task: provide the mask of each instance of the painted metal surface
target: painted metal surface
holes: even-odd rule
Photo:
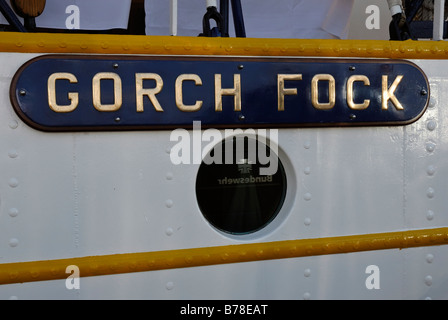
[[[411,60],[427,75],[430,86],[430,98],[427,110],[416,122],[402,126],[331,128],[287,128],[279,130],[278,153],[288,177],[288,189],[282,209],[272,223],[264,229],[250,235],[230,236],[217,232],[203,217],[196,202],[195,185],[199,164],[175,165],[170,161],[170,131],[94,132],[41,132],[29,127],[14,113],[8,94],[13,75],[26,62],[40,55],[40,53],[1,53],[0,82],[0,166],[5,169],[0,172],[0,259],[1,264],[66,259],[81,257],[176,250],[392,232],[448,226],[448,217],[445,213],[448,169],[446,164],[448,136],[446,121],[448,114],[443,101],[448,101],[444,43],[397,43],[362,42],[355,48],[355,42],[310,42],[273,42],[268,45],[248,41],[249,48],[236,46],[237,40],[208,45],[203,40],[181,39],[176,43],[166,39],[155,39],[146,50],[144,42],[137,44],[145,53],[190,52],[205,48],[205,53],[270,55],[281,52],[284,43],[284,54],[357,57],[364,55],[383,57],[423,58]],[[447,299],[446,267],[448,248],[444,245],[393,250],[382,250],[196,267],[81,278],[80,290],[68,290],[64,279],[5,285],[0,286],[0,298],[81,299],[105,298],[182,299]],[[39,42],[7,35],[4,50],[53,52],[87,51],[103,42],[94,44],[93,38],[73,35],[74,42],[46,36]],[[379,289],[366,288],[367,268],[372,265],[379,267],[381,284]],[[124,41],[106,50],[123,51]]]

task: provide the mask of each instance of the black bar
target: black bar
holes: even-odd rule
[[[6,2],[5,0],[0,0],[0,10],[3,15],[11,26],[12,26],[18,31],[23,32],[27,32],[26,28],[24,27],[13,11]]]
[[[229,0],[220,0],[220,13],[223,19],[223,27],[222,25],[223,31],[221,32],[223,32],[222,36],[227,37],[229,36]]]
[[[243,13],[242,9],[241,2],[240,0],[231,0],[232,5],[232,9],[234,21],[236,37],[246,37],[245,27],[244,24]]]

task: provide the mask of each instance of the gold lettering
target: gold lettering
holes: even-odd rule
[[[401,104],[398,100],[395,95],[395,91],[397,88],[403,77],[403,75],[401,75],[397,76],[392,85],[388,89],[388,76],[383,74],[382,79],[382,110],[387,110],[388,108],[388,103],[389,99],[393,103],[397,110],[404,110],[403,106]]]
[[[348,79],[347,84],[347,103],[349,107],[350,108],[354,110],[362,110],[366,109],[369,105],[370,104],[370,100],[368,99],[364,100],[364,102],[360,104],[356,104],[353,99],[354,99],[354,91],[353,86],[354,82],[358,81],[363,82],[365,86],[370,86],[370,81],[368,77],[363,75],[353,75]]]
[[[77,107],[79,102],[79,94],[76,92],[68,92],[68,98],[71,102],[70,105],[58,105],[56,99],[56,80],[67,80],[71,83],[78,83],[77,78],[73,74],[69,73],[54,73],[49,76],[47,84],[48,102],[50,109],[56,112],[61,113],[66,113],[74,111]]]
[[[105,112],[109,112],[116,111],[120,109],[122,105],[122,85],[121,78],[117,74],[108,72],[99,73],[94,76],[92,80],[93,104],[95,108],[99,111]],[[101,104],[101,81],[106,79],[113,80],[114,84],[114,104]]]
[[[137,112],[143,112],[144,110],[143,98],[146,94],[150,100],[154,107],[157,112],[162,112],[164,111],[161,106],[156,97],[156,94],[160,93],[163,87],[163,81],[159,74],[153,73],[136,73],[136,104]],[[145,89],[143,87],[143,80],[155,80],[156,84],[155,88]]]
[[[285,95],[297,95],[297,88],[285,88],[285,80],[302,80],[302,74],[278,74],[277,76],[278,92],[278,111],[284,111]]]
[[[230,96],[234,96],[234,111],[241,111],[241,78],[240,74],[234,74],[234,88],[222,89],[221,74],[215,74],[215,111],[220,112],[222,111],[222,96],[225,95]]]
[[[194,74],[183,74],[179,76],[178,76],[175,83],[175,96],[176,104],[179,109],[180,110],[186,112],[194,112],[200,110],[202,106],[203,102],[204,101],[198,101],[193,105],[185,105],[183,102],[183,92],[182,88],[183,84],[183,81],[189,80],[194,82],[196,86],[201,85],[202,85],[202,81],[200,77],[198,75]]]
[[[311,93],[312,103],[315,108],[321,110],[329,110],[333,108],[335,104],[336,99],[335,86],[335,80],[333,76],[329,74],[317,74],[312,78]],[[329,103],[320,103],[318,100],[318,81],[329,81]]]

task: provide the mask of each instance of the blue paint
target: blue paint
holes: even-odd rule
[[[313,59],[295,59],[273,58],[269,59],[231,58],[194,58],[180,57],[172,58],[136,57],[72,56],[54,55],[39,57],[28,62],[17,72],[11,87],[11,99],[16,111],[25,122],[34,128],[47,131],[170,129],[180,127],[191,128],[193,121],[201,121],[203,127],[294,127],[380,125],[403,125],[417,120],[425,111],[429,100],[429,84],[421,69],[409,62],[393,60]],[[120,110],[112,112],[101,112],[95,109],[92,102],[92,80],[95,75],[104,72],[113,72],[121,78],[123,102]],[[135,73],[157,73],[163,80],[163,89],[156,97],[164,111],[157,112],[148,98],[144,96],[144,112],[137,112]],[[311,103],[311,79],[318,74],[330,74],[335,78],[336,98],[334,107],[330,110],[318,110]],[[49,108],[47,82],[50,74],[63,72],[74,74],[78,83],[71,83],[67,80],[56,80],[56,97],[59,105],[69,104],[68,92],[79,92],[79,104],[74,111],[67,113],[57,113]],[[241,112],[234,110],[234,96],[223,96],[223,112],[215,112],[215,74],[222,74],[222,88],[234,88],[234,74],[241,75]],[[198,100],[203,101],[201,109],[195,112],[180,111],[175,102],[175,79],[182,74],[196,74],[202,79],[202,85],[196,86],[193,81],[183,81],[183,103],[190,106]],[[399,110],[390,102],[387,110],[381,110],[382,75],[388,75],[388,88],[399,75],[404,76],[394,93],[405,110]],[[298,95],[285,95],[285,111],[278,111],[277,78],[279,74],[302,74],[302,81],[285,80],[285,88],[296,88]],[[364,75],[370,79],[369,87],[358,81],[354,83],[354,103],[361,103],[368,98],[371,104],[364,110],[351,110],[347,104],[347,79],[353,75]],[[101,85],[102,103],[106,104],[114,101],[112,80],[102,80]],[[319,81],[319,102],[328,102],[328,81]],[[155,80],[144,80],[144,88],[154,88]]]

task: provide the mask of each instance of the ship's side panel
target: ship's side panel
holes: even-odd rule
[[[227,235],[213,228],[202,215],[197,203],[195,187],[199,164],[173,165],[169,153],[175,142],[169,140],[171,131],[81,132],[42,132],[27,126],[14,112],[9,97],[12,78],[21,65],[40,54],[0,53],[0,80],[0,247],[0,263],[35,261],[125,253],[171,250],[287,240],[343,236],[442,227],[448,225],[448,217],[445,213],[448,170],[446,159],[448,155],[448,112],[444,105],[448,98],[448,80],[443,71],[448,66],[445,60],[414,60],[429,78],[431,96],[428,109],[417,122],[403,126],[304,128],[278,129],[279,157],[285,167],[288,183],[285,202],[278,216],[266,229],[244,236]],[[385,250],[196,267],[83,278],[81,269],[80,289],[68,289],[65,279],[1,285],[0,298],[38,299],[117,299],[121,298],[154,299],[446,299],[448,246]],[[368,286],[378,280],[379,288]],[[378,279],[374,281],[371,275],[378,275]],[[48,79],[34,79],[39,83]],[[373,272],[368,266],[378,267]]]

